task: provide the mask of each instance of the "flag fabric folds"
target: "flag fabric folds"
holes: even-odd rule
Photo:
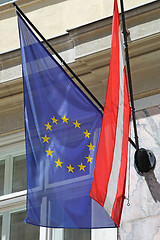
[[[93,178],[96,151],[98,143],[102,117],[102,113],[97,108],[72,80],[58,63],[52,56],[38,39],[21,16],[17,12],[21,50],[24,92],[24,108],[27,164],[27,215],[26,222],[34,225],[57,228],[86,228],[115,227],[115,224],[109,216],[101,206],[89,197],[90,190]]]
[[[117,0],[115,0],[114,7],[112,31],[111,54],[110,68],[109,75],[106,98],[103,117],[101,130],[97,152],[94,175],[93,181],[91,189],[90,196],[94,199],[104,208],[114,221],[118,227],[120,222],[124,198],[126,177],[128,144],[129,128],[131,109],[130,110],[127,82],[125,62],[124,58],[124,54],[118,9]]]

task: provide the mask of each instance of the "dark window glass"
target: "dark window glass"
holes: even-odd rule
[[[27,187],[27,181],[26,164],[26,156],[24,155],[16,157],[13,158],[13,179],[12,192],[15,192],[25,190]]]
[[[19,212],[13,213],[11,214],[11,218],[10,235],[10,240],[38,240],[39,238],[39,227],[24,223],[24,219],[26,218],[26,211],[22,211],[24,212]]]
[[[0,196],[4,194],[4,182],[5,168],[5,161],[3,160],[1,161],[0,162]]]
[[[2,216],[0,214],[0,240],[2,239]]]
[[[64,240],[76,240],[74,239],[79,240],[90,240],[91,238],[91,233],[90,229],[64,229]]]
[[[8,3],[14,0],[0,0],[0,5],[3,4]]]

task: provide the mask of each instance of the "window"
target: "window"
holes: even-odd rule
[[[9,240],[15,240],[13,239],[20,240],[22,239],[27,240],[27,239],[34,240],[39,240],[39,236],[40,230],[39,232],[39,227],[24,223],[24,220],[26,216],[26,211],[23,209],[18,209],[20,210],[15,209],[14,210],[4,211],[0,217],[0,240],[2,239]]]
[[[1,238],[2,232],[2,215],[0,215],[0,240],[3,238]]]
[[[107,236],[106,240],[107,239],[117,240],[117,229],[113,229],[114,234],[112,234],[113,238],[108,238],[108,233],[109,229],[100,229],[100,231],[87,229],[54,229],[34,226],[30,224],[25,224],[24,220],[26,217],[26,188],[27,184],[26,167],[25,145],[24,138],[24,133],[18,133],[11,137],[5,137],[4,141],[2,140],[5,145],[0,152],[0,239],[11,240],[31,239],[38,240],[78,240],[100,240],[101,236],[100,233],[103,232],[103,236]]]
[[[24,190],[27,188],[27,181],[26,164],[26,156],[24,155],[19,155],[21,156],[14,157],[13,160],[13,179],[12,192],[16,192]]]
[[[11,136],[6,137],[2,138],[3,145],[1,146],[0,155],[0,239],[10,240],[15,239],[19,240],[24,239],[29,239],[40,240],[40,228],[29,224],[25,224],[24,220],[26,217],[26,190],[27,186],[26,167],[26,160],[24,138],[24,133],[18,133]]]
[[[39,227],[33,226],[28,224],[24,224],[24,220],[26,216],[26,211],[20,211],[22,212],[17,212],[11,213],[10,234],[10,240],[20,239],[27,240],[32,240],[39,239]]]
[[[5,166],[5,162],[6,161],[2,160],[0,162],[0,196],[4,194],[4,180]]]
[[[79,240],[90,240],[91,238],[91,230],[89,229],[64,229],[64,239],[62,240],[76,240],[74,239]]]
[[[0,6],[3,5],[4,5],[8,3],[13,2],[13,0],[0,0]]]

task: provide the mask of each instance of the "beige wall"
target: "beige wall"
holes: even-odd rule
[[[35,25],[44,36],[48,39],[58,35],[65,34],[66,30],[106,17],[112,15],[113,9],[113,0],[53,0],[36,0],[20,0],[16,2],[24,12]],[[15,10],[12,6],[12,3],[4,6],[0,7],[0,28],[1,32],[0,37],[0,53],[3,53],[20,47],[19,46],[18,30]],[[124,1],[125,6],[125,10],[132,8],[136,6],[142,5],[154,1],[152,0],[138,0],[134,1],[128,0]],[[118,0],[118,4],[120,1]]]

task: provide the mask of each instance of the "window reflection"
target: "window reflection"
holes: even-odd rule
[[[91,230],[89,229],[64,229],[64,240],[76,240],[74,239],[79,240],[90,240],[91,238]]]
[[[3,160],[1,161],[0,162],[0,196],[4,194],[4,183],[5,169],[5,161]]]
[[[26,211],[24,211],[20,212],[12,213],[11,216],[10,235],[10,240],[29,240],[38,240],[39,238],[39,227],[34,226],[29,224],[25,224],[24,221],[25,217],[26,219]]]
[[[22,156],[14,157],[13,160],[13,179],[12,192],[15,192],[25,190],[27,187],[27,181],[26,164],[26,156],[24,155],[20,155]]]
[[[0,240],[2,239],[2,216],[0,214]]]

